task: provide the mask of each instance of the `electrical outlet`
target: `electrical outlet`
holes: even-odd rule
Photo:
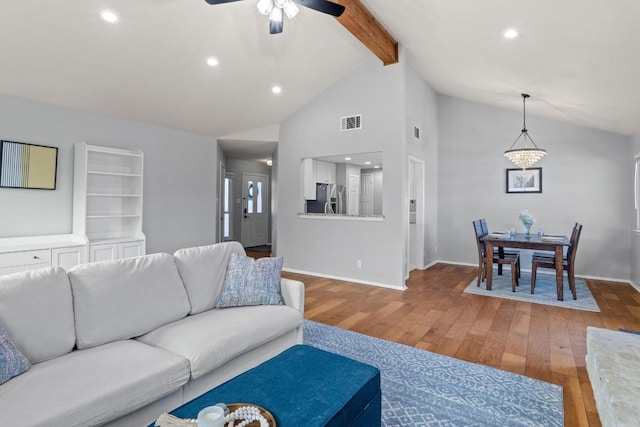
[[[362,267],[362,262],[361,260],[357,260],[356,265],[358,269],[361,269]]]

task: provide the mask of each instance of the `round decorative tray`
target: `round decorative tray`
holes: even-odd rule
[[[226,405],[231,413],[232,412],[243,406],[252,406],[258,408],[262,416],[266,418],[269,423],[269,427],[277,427],[275,419],[271,413],[267,410],[261,406],[249,403],[231,403]],[[247,427],[260,427],[260,424],[257,420],[247,425]],[[235,426],[241,423],[243,420],[236,420],[233,425]]]

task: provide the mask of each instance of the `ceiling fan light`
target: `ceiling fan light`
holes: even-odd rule
[[[283,20],[283,13],[282,9],[278,7],[274,7],[271,11],[269,15],[269,17],[270,21],[277,22],[282,22]]]
[[[260,13],[266,16],[270,14],[273,8],[274,4],[273,5],[273,0],[259,0],[257,7]]]
[[[291,19],[295,17],[298,13],[299,12],[299,8],[297,6],[293,1],[289,0],[288,0],[283,9],[288,18]]]
[[[290,0],[273,0],[275,6],[282,9],[283,8],[285,7],[287,3],[290,3]]]

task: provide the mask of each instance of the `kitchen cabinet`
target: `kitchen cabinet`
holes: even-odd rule
[[[303,192],[303,198],[306,200],[316,200],[316,183],[331,184],[336,184],[336,164],[334,163],[317,160],[310,158],[302,159],[301,169],[301,173]]]
[[[336,164],[334,163],[316,160],[316,183],[332,184],[336,184]]]
[[[307,158],[303,160],[301,166],[301,172],[303,191],[303,198],[306,200],[316,200],[316,161],[311,158]]]

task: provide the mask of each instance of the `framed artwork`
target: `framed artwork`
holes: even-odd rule
[[[506,169],[506,193],[542,193],[542,168],[530,168],[528,169]]]
[[[18,142],[6,141],[0,141],[0,187],[8,188],[29,189],[35,189],[56,190],[57,157],[58,148]]]

